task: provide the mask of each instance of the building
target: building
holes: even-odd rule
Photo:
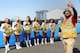
[[[63,19],[64,18],[63,11],[64,10],[56,9],[55,10],[49,11],[47,14],[47,19]]]
[[[38,20],[43,20],[47,18],[47,14],[48,10],[42,10],[40,11],[36,11],[36,18],[40,19]]]

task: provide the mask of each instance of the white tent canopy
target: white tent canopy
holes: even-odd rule
[[[59,9],[57,9],[52,11],[51,11],[47,13],[47,19],[51,19],[51,18],[55,19],[59,19],[64,18],[63,11]]]

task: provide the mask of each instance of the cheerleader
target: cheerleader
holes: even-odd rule
[[[39,34],[40,24],[38,23],[38,19],[36,18],[34,18],[33,26],[33,30],[35,35],[34,43],[35,47],[37,45],[39,45]]]
[[[15,22],[12,23],[12,27],[14,31],[15,29],[14,35],[15,33],[16,40],[16,44],[15,42],[16,48],[17,49],[21,49],[20,42],[20,33],[22,29],[22,24],[21,26],[20,19],[18,18],[16,18]]]
[[[1,29],[2,29],[4,33],[3,34],[5,47],[5,53],[6,53],[10,50],[9,46],[9,42],[10,36],[12,33],[12,29],[10,24],[10,20],[7,18],[6,17],[5,21],[6,22],[1,25]]]
[[[52,19],[50,19],[49,27],[51,31],[50,43],[53,44],[54,42],[54,38],[52,37],[54,37],[55,25],[54,20]]]
[[[48,25],[47,20],[44,20],[44,21],[41,26],[41,28],[43,32],[43,37],[41,43],[42,45],[45,39],[45,44],[47,44],[47,35]]]
[[[26,21],[23,22],[23,27],[26,34],[26,46],[29,47],[29,45],[32,46],[31,44],[30,35],[31,25],[31,21],[29,16],[27,16]]]

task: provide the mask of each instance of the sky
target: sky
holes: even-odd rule
[[[49,11],[57,9],[63,9],[67,7],[66,3],[67,3],[68,0],[0,0],[0,20],[2,20],[6,18],[7,17],[11,19],[15,19],[18,15],[21,19],[25,19],[27,17],[25,16],[30,16],[32,20],[33,18],[34,20],[35,15],[35,11],[45,10],[49,10]],[[77,10],[79,15],[80,15],[80,0],[70,0],[74,5],[75,6]]]

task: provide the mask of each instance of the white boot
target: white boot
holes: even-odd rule
[[[35,47],[37,44],[36,43],[36,39],[34,39],[34,43]]]
[[[16,49],[19,49],[18,44],[16,41],[15,46],[16,44]]]
[[[9,43],[7,43],[7,47],[8,51],[10,50],[9,45]]]
[[[20,42],[16,42],[16,49],[21,49],[23,47],[20,47]]]
[[[8,48],[6,44],[5,47],[5,53],[8,53]]]
[[[37,45],[39,45],[39,39],[37,39]]]
[[[31,40],[29,40],[29,44],[31,48],[32,47],[31,42]]]
[[[20,50],[22,47],[20,46],[20,42],[18,42],[18,46]]]
[[[50,38],[50,44],[53,44],[54,43],[53,38]]]
[[[44,44],[43,40],[44,41],[43,37],[41,42],[42,46]]]
[[[28,42],[27,40],[26,42],[26,46],[29,47]]]
[[[47,44],[47,38],[45,38],[45,44]]]

